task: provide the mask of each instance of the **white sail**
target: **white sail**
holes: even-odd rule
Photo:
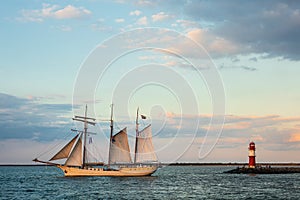
[[[124,129],[120,131],[115,135],[112,138],[112,142],[110,146],[110,155],[109,162],[110,164],[123,163],[131,163],[130,149],[129,148],[127,133],[127,129],[125,127]]]
[[[68,157],[71,150],[79,134],[78,134],[67,144],[56,154],[48,161],[55,160],[66,158]]]
[[[76,143],[65,164],[67,166],[82,166],[83,161],[82,160],[82,134],[81,134]]]
[[[151,162],[156,162],[157,160],[156,154],[155,154],[153,145],[152,141],[152,137],[151,124],[138,133],[138,135],[136,139],[136,162],[139,163],[146,162],[144,163]]]

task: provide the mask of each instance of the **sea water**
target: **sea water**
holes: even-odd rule
[[[268,174],[262,175],[228,174],[221,173],[235,167],[214,167],[192,166],[173,166],[163,167],[151,176],[147,177],[63,177],[62,173],[58,168],[46,166],[23,167],[10,166],[8,167],[0,166],[0,199],[300,199],[300,174]]]

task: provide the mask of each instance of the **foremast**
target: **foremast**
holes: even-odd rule
[[[112,141],[113,135],[113,104],[111,104],[111,110],[110,125],[110,141],[109,148],[108,163],[108,167],[109,167],[111,163],[110,164],[111,156]]]
[[[84,131],[82,132],[84,140],[83,147],[83,154],[82,163],[82,167],[83,169],[86,165],[87,151],[86,147],[88,128],[88,124],[95,126],[96,123],[95,122],[96,119],[94,118],[87,117],[87,106],[86,104],[85,113],[84,117],[82,116],[76,116],[75,114],[74,118],[71,118],[75,121],[79,121],[84,123]]]
[[[134,163],[136,163],[137,153],[137,147],[138,133],[139,132],[138,127],[139,126],[138,121],[139,111],[139,107],[137,108],[136,119],[136,135],[135,144],[134,159]]]

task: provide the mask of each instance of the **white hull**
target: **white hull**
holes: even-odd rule
[[[152,174],[156,171],[158,167],[156,166],[141,166],[127,167],[123,167],[117,170],[106,170],[102,168],[85,168],[83,169],[75,167],[71,167],[59,165],[57,165],[63,172],[66,177],[87,176],[108,176],[123,177],[144,176],[148,176]]]

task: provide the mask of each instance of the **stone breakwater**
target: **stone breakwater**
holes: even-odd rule
[[[300,167],[272,167],[269,166],[265,167],[259,167],[253,168],[241,167],[243,168],[238,167],[238,168],[223,172],[225,173],[236,174],[281,174],[296,173],[300,173]]]

